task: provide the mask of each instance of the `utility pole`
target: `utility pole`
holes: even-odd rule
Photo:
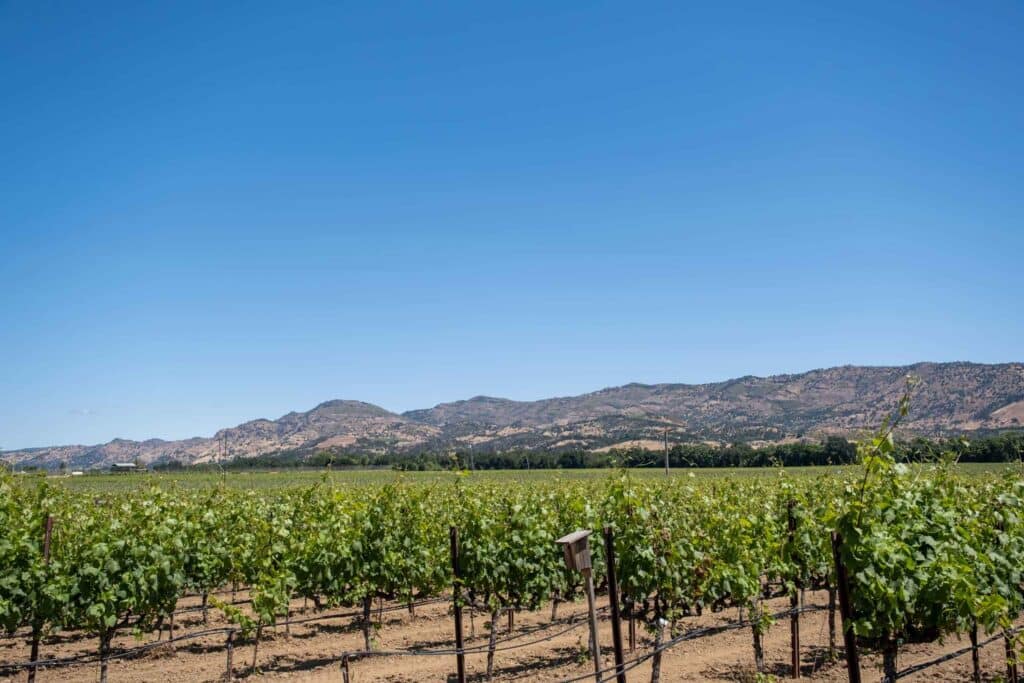
[[[663,429],[664,447],[664,460],[665,472],[666,476],[669,476],[670,472],[669,456],[668,445],[668,429],[667,427]]]

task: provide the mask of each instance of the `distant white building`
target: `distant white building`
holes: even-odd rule
[[[111,472],[133,472],[142,470],[143,468],[138,466],[134,463],[113,463],[111,466]]]

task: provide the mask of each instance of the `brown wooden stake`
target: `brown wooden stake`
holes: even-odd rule
[[[343,683],[350,683],[349,658],[347,654],[342,657],[342,662],[341,666],[342,670],[342,675]]]
[[[791,613],[790,620],[791,662],[791,677],[798,680],[801,676],[800,665],[799,599],[798,589],[800,581],[796,581],[791,595],[790,602]],[[787,506],[788,528],[788,536],[791,548],[795,540],[796,520],[794,513],[795,501],[790,500]]]
[[[514,608],[510,606],[507,610],[507,632],[511,634],[514,628]]]
[[[624,660],[622,643],[615,553],[613,531],[610,526],[605,526],[603,530],[604,534],[605,554],[610,608],[617,683],[626,683],[626,676],[623,668]]]
[[[450,545],[451,561],[453,572],[453,606],[455,626],[455,633],[457,656],[457,683],[466,683],[465,661],[463,637],[463,631],[461,597],[461,577],[458,529],[452,525],[450,529]]]
[[[1002,633],[1004,642],[1004,649],[1006,660],[1006,677],[1007,683],[1018,683],[1017,658],[1014,644],[1010,632],[1004,628]],[[1001,532],[1004,531],[1004,523],[1001,518],[996,525],[996,529]]]
[[[792,671],[791,676],[794,679],[801,679],[800,660],[800,643],[799,620],[799,608],[798,597],[795,592],[791,597],[790,603],[792,612],[790,619],[791,662],[791,667]]]
[[[595,671],[595,678],[597,683],[601,683],[601,666],[600,649],[598,639],[598,625],[596,613],[596,600],[591,567],[587,567],[581,570],[584,577],[587,595],[591,637],[591,654],[593,659]]]
[[[836,570],[838,595],[839,599],[849,683],[861,683],[861,673],[856,638],[852,626],[852,606],[847,573],[845,566],[842,560],[842,536],[837,532],[832,532],[832,539],[833,556]]]
[[[170,649],[173,651],[175,647],[173,639],[174,639],[174,612],[172,611],[170,615],[169,624],[169,629],[168,634]]]

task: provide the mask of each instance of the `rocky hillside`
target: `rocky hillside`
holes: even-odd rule
[[[643,439],[659,439],[667,428],[670,440],[774,440],[830,434],[854,434],[877,425],[898,400],[908,374],[919,378],[905,432],[933,436],[1024,427],[1024,364],[923,363],[904,367],[841,367],[763,378],[750,376],[712,384],[631,384],[577,396],[524,402],[498,398],[479,397],[399,414],[359,401],[329,401],[303,413],[292,412],[276,420],[260,419],[220,431],[212,437],[173,441],[151,440],[139,442],[119,439],[98,446],[63,446],[4,452],[1,459],[13,464],[57,467],[62,461],[75,468],[100,467],[116,462],[153,463],[173,459],[189,463],[207,462],[286,451],[302,455],[322,451],[385,453],[473,446],[479,450],[601,448]]]

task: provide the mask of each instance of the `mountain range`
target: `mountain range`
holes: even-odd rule
[[[322,451],[375,454],[473,448],[481,451],[532,450],[600,450],[618,446],[653,445],[666,436],[672,442],[700,441],[761,443],[839,435],[856,436],[876,426],[893,409],[904,390],[908,374],[916,377],[910,413],[902,426],[904,434],[938,437],[974,432],[1024,428],[1024,363],[986,364],[954,362],[891,367],[842,366],[796,374],[740,378],[708,384],[630,384],[576,396],[524,401],[482,396],[398,414],[372,404],[351,400],[329,400],[306,412],[291,412],[275,420],[257,419],[219,431],[211,437],[195,437],[176,441],[115,439],[102,445],[67,445],[1,452],[0,460],[16,466],[99,468],[118,462],[158,463],[173,460],[188,464],[214,462],[287,451],[301,457]]]

